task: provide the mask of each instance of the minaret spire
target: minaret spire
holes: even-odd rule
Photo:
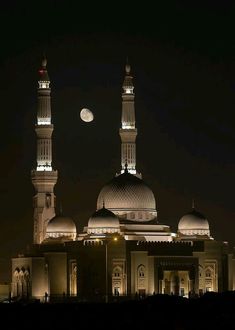
[[[121,145],[121,172],[123,173],[125,170],[125,164],[128,163],[127,169],[129,173],[136,175],[140,177],[141,175],[137,173],[136,168],[136,142],[135,144],[137,134],[137,130],[135,126],[135,116],[134,97],[134,93],[133,78],[131,75],[131,68],[127,57],[125,68],[125,76],[124,81],[122,86],[123,90],[122,97],[122,108],[121,127],[119,132],[120,134],[122,144]]]
[[[54,187],[57,181],[57,171],[52,169],[52,141],[51,139],[53,131],[53,126],[51,123],[51,100],[50,93],[51,93],[49,76],[47,70],[47,60],[45,56],[42,59],[41,67],[39,70],[38,93],[37,122],[35,126],[35,130],[37,137],[37,163],[36,170],[32,170],[31,174],[32,180],[36,193],[34,197],[34,243],[39,244],[44,240],[48,221],[55,215],[55,202]]]
[[[195,200],[196,199],[192,198],[192,210],[195,210]]]

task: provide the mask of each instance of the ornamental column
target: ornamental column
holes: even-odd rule
[[[39,70],[38,93],[37,122],[35,126],[35,130],[37,137],[37,167],[31,173],[32,182],[35,189],[35,196],[33,197],[34,217],[34,229],[33,240],[35,244],[40,244],[45,239],[46,229],[49,220],[55,216],[55,202],[54,187],[57,181],[58,172],[52,169],[52,140],[53,126],[51,123],[51,96],[50,81],[46,66],[48,61],[44,58],[42,61],[41,69]]]

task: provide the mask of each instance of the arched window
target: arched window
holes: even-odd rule
[[[14,277],[15,279],[19,279],[19,268],[17,267],[14,272]]]
[[[120,277],[122,272],[122,271],[121,267],[117,266],[113,269],[113,276],[116,277]]]
[[[13,277],[13,281],[14,285],[13,294],[14,296],[18,296],[19,294],[19,282],[20,278],[19,275],[19,271],[20,271],[18,267],[17,267],[14,272]]]
[[[212,277],[212,273],[210,268],[207,268],[205,274],[206,279],[207,278],[211,278]]]
[[[30,275],[29,268],[25,269],[25,267],[22,267],[19,273],[20,277],[21,294],[23,296],[27,296],[28,298],[29,292]]]
[[[124,289],[124,285],[123,268],[120,266],[116,265],[113,269],[112,276],[112,289],[113,295],[117,296],[118,295],[123,294]]]
[[[142,277],[141,278],[145,277],[145,266],[143,265],[139,265],[138,270],[138,277]]]
[[[142,264],[140,264],[137,268],[137,289],[136,291],[142,296],[144,296],[146,292],[146,267]]]
[[[70,278],[70,294],[73,295],[77,295],[77,265],[76,261],[72,261],[71,263]]]
[[[21,285],[22,291],[23,293],[23,289],[24,277],[24,268],[23,270],[21,269],[19,273],[19,281]]]
[[[14,271],[13,276],[13,295],[18,296],[26,296],[28,297],[30,293],[30,272],[29,268],[21,267],[21,269],[20,270],[18,266]]]
[[[214,291],[215,287],[215,276],[213,267],[209,266],[207,268],[206,266],[205,273],[205,287],[206,291]]]

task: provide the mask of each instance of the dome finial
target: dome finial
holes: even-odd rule
[[[196,199],[192,198],[192,209],[195,210],[195,200]]]
[[[131,68],[129,63],[128,56],[127,56],[126,60],[126,64],[125,68],[126,74],[128,74],[129,76]]]
[[[59,209],[60,215],[62,215],[63,211],[62,207],[62,203],[60,203],[60,211]]]
[[[47,61],[45,53],[43,54],[42,63],[42,68],[45,69],[46,69],[47,63]]]

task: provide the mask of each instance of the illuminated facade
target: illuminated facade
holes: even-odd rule
[[[218,292],[235,289],[235,279],[233,274],[234,260],[225,242],[217,241],[211,237],[209,223],[205,217],[192,206],[192,210],[180,219],[177,233],[172,233],[169,225],[158,223],[155,197],[149,186],[142,180],[142,176],[136,171],[136,135],[133,85],[129,64],[126,64],[122,98],[122,126],[120,130],[121,142],[121,173],[116,176],[102,188],[97,199],[97,209],[88,221],[82,232],[78,233],[74,222],[71,218],[61,215],[55,215],[55,200],[54,189],[57,179],[57,172],[52,169],[52,132],[50,100],[50,82],[46,66],[46,61],[44,58],[40,72],[38,95],[38,108],[36,129],[37,139],[37,166],[31,175],[36,194],[34,198],[34,245],[24,254],[12,259],[12,296],[36,297],[42,299],[68,296],[89,300],[108,300],[118,296],[142,296],[157,293],[174,294],[184,296],[212,291]]]

